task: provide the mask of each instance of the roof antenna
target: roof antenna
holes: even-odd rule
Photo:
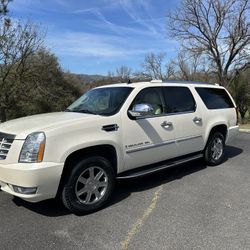
[[[132,83],[130,79],[128,80],[128,84],[131,84]]]

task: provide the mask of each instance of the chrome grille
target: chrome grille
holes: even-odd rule
[[[7,156],[13,142],[15,137],[15,135],[8,134],[2,133],[0,131],[0,160],[5,160]]]

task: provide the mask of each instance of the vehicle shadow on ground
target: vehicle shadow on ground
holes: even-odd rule
[[[122,180],[117,181],[115,190],[111,199],[108,203],[103,209],[118,203],[127,198],[131,195],[131,193],[144,191],[171,182],[207,168],[207,166],[203,160],[197,160],[167,169],[151,175],[139,178],[127,180]],[[59,200],[50,200],[37,203],[30,203],[22,200],[18,198],[13,198],[13,202],[18,206],[22,206],[32,211],[45,216],[52,217],[57,217],[66,215],[71,214],[68,210],[64,208],[64,207]],[[236,157],[244,151],[240,148],[232,146],[226,146],[226,153],[225,162],[232,158]]]
[[[226,146],[225,151],[225,157],[224,161],[225,163],[228,159],[233,158],[239,155],[243,152],[243,149],[237,147],[231,146]]]
[[[23,200],[17,197],[15,197],[14,196],[13,201],[15,204],[15,205],[24,207],[27,209],[39,214],[50,217],[58,217],[68,215],[72,213],[64,207],[59,199],[52,199],[35,203],[31,203]]]
[[[135,179],[128,180],[118,181],[113,197],[112,201],[108,204],[109,206],[118,202],[123,199],[124,199],[134,192],[138,192],[143,191],[154,188],[161,185],[180,179],[186,176],[202,170],[208,167],[202,159],[200,159],[173,167],[167,169],[151,175]],[[240,155],[243,151],[242,149],[237,147],[231,146],[227,146],[225,150],[225,159],[223,163],[227,162],[230,159]],[[219,165],[214,167],[219,167],[223,165]]]

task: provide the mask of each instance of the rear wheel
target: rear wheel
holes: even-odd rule
[[[204,158],[207,164],[213,166],[221,164],[224,158],[225,140],[225,139],[222,133],[218,132],[216,132],[209,136],[208,142],[206,146],[204,154]]]
[[[103,157],[93,156],[80,161],[73,167],[71,172],[63,188],[62,193],[62,201],[66,208],[67,208],[74,213],[81,214],[93,212],[103,206],[110,197],[114,187],[115,178],[113,169],[109,161]]]

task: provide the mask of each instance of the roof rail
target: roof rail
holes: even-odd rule
[[[206,82],[202,82],[190,81],[176,80],[165,80],[167,81],[163,81],[163,83],[172,83],[187,84],[205,84],[214,85],[216,84]]]

